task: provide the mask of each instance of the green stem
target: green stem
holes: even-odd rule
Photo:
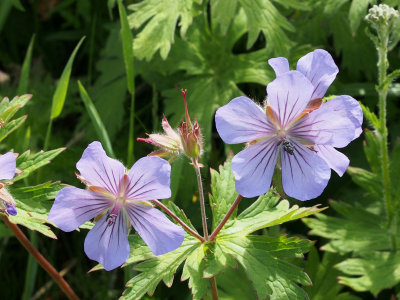
[[[210,241],[213,241],[225,224],[228,220],[239,204],[243,197],[239,194],[235,200],[231,207],[227,213],[224,217],[211,235],[210,237]]]
[[[9,221],[7,216],[3,215],[2,214],[2,218],[4,222],[13,232],[18,240],[25,248],[35,259],[44,269],[56,282],[67,297],[72,300],[79,300],[78,296],[74,292],[69,285],[53,266],[43,257],[19,228],[16,224],[14,224]]]
[[[127,162],[128,166],[131,166],[133,162],[134,156],[134,126],[135,106],[135,95],[133,91],[131,94],[131,106],[130,111],[129,130],[128,145]]]
[[[199,191],[200,205],[201,209],[202,221],[203,228],[204,238],[207,242],[209,239],[208,232],[206,215],[205,208],[204,193],[203,189],[202,180],[200,169],[197,158],[192,158],[192,163],[195,169]]]
[[[380,44],[378,47],[378,66],[379,86],[378,90],[379,98],[379,116],[381,140],[380,146],[381,154],[381,165],[383,189],[383,194],[387,218],[388,220],[388,227],[390,230],[391,241],[393,250],[397,251],[396,233],[391,229],[397,226],[391,223],[395,220],[393,217],[394,209],[391,195],[389,165],[388,142],[387,116],[387,87],[383,84],[386,80],[387,74],[388,62],[387,57],[389,34],[387,31],[382,32],[380,36]]]

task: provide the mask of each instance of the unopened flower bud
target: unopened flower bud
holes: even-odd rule
[[[179,132],[183,145],[184,150],[186,155],[191,158],[197,158],[201,155],[202,151],[202,139],[200,127],[197,120],[192,125],[188,111],[186,97],[186,90],[181,90],[184,99],[185,109],[185,114],[186,122],[182,122],[179,128]]]
[[[152,152],[147,156],[157,156],[171,160],[175,159],[178,155],[184,151],[182,141],[179,134],[174,130],[172,128],[169,124],[165,116],[164,115],[162,122],[162,126],[166,134],[148,134],[148,138],[138,138],[137,141],[143,141],[158,147],[162,149]]]
[[[395,9],[385,4],[375,5],[369,9],[367,16],[365,18],[367,22],[369,22],[372,27],[379,32],[379,31],[383,30],[387,30],[391,31],[396,23],[399,17],[399,12]]]

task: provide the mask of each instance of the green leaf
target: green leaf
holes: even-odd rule
[[[121,299],[139,299],[146,293],[152,295],[155,289],[161,280],[169,287],[172,286],[174,274],[178,268],[188,256],[199,248],[201,244],[198,240],[188,236],[185,236],[185,240],[179,248],[171,252],[155,257],[149,259],[135,266],[134,269],[141,272],[141,273],[127,282],[126,286],[128,287],[124,292]]]
[[[12,132],[21,126],[25,121],[27,117],[26,115],[7,123],[2,127],[0,127],[0,142]]]
[[[22,225],[32,230],[35,230],[49,237],[56,239],[55,235],[47,225],[45,225],[50,208],[53,203],[47,200],[54,199],[57,193],[63,186],[63,185],[58,182],[53,183],[49,182],[35,186],[32,186],[17,188],[10,187],[9,190],[16,203],[17,215],[15,216],[9,216],[9,220],[13,223]]]
[[[371,3],[371,5],[375,4],[377,2],[374,0],[352,0],[349,12],[349,22],[351,31],[354,36],[361,22],[364,18],[367,12],[368,5]]]
[[[290,208],[288,200],[281,200],[278,204],[279,197],[272,188],[270,191],[260,197],[249,207],[244,211],[233,221],[228,221],[224,228],[220,231],[220,236],[240,235],[241,236],[249,234],[260,229],[269,227],[305,217],[322,211],[327,208],[319,208],[318,205],[311,207],[299,207],[295,205]]]
[[[7,97],[3,98],[1,102],[0,103],[0,117],[4,122],[8,122],[15,114],[20,108],[24,107],[27,102],[32,98],[32,94],[27,94],[20,96],[15,96],[10,102]]]
[[[174,41],[175,29],[179,18],[180,32],[183,38],[187,30],[191,24],[193,17],[198,13],[194,7],[194,3],[200,4],[203,0],[167,0],[163,1],[153,0],[149,0],[131,5],[127,8],[134,11],[129,17],[129,23],[132,28],[139,28],[143,26],[143,28],[137,35],[134,41],[134,53],[137,58],[142,59],[150,60],[159,49],[162,58],[166,60],[172,44]]]
[[[60,148],[52,150],[46,152],[42,151],[34,154],[30,154],[30,150],[25,152],[18,157],[16,161],[17,165],[17,168],[23,172],[19,175],[14,178],[10,181],[15,182],[22,179],[26,177],[36,170],[43,166],[47,164],[58,155],[66,149],[64,148]]]
[[[232,154],[226,161],[224,165],[219,167],[219,173],[215,170],[211,169],[210,171],[211,175],[211,193],[209,196],[209,200],[212,212],[213,224],[212,229],[214,230],[223,218],[235,200],[238,195],[235,188],[235,183],[234,176],[231,167]],[[232,214],[231,219],[236,217],[236,211]]]
[[[85,89],[79,80],[78,82],[79,90],[82,101],[83,101],[90,118],[98,136],[108,154],[112,157],[115,157],[111,142],[109,138],[108,133],[97,111],[97,110]]]
[[[107,131],[111,140],[113,140],[117,132],[121,129],[124,122],[123,117],[116,118],[115,116],[124,116],[126,109],[124,104],[127,90],[125,69],[123,57],[123,52],[120,39],[120,28],[117,23],[110,30],[104,47],[100,53],[100,57],[96,62],[96,70],[100,73],[93,86],[89,91],[101,119],[107,126]]]
[[[321,261],[319,257],[318,252],[314,246],[309,253],[308,256],[305,270],[310,277],[313,285],[304,287],[310,299],[317,300],[333,299],[338,300],[356,300],[361,298],[352,295],[347,292],[341,293],[339,292],[343,289],[342,285],[338,284],[337,279],[340,273],[334,266],[342,260],[342,257],[334,253],[325,252]]]
[[[361,292],[368,291],[372,292],[375,296],[383,289],[390,288],[396,285],[400,282],[400,253],[386,252],[374,252],[370,253],[361,254],[361,258],[354,258],[348,259],[335,266],[350,277],[344,276],[339,277],[339,282],[350,287],[356,291]]]
[[[121,34],[123,51],[126,73],[127,85],[129,93],[133,94],[135,89],[134,66],[133,42],[133,37],[129,25],[125,8],[123,5],[121,0],[118,0],[118,4],[121,26]]]
[[[385,212],[372,213],[364,209],[364,205],[358,204],[350,205],[346,203],[331,201],[332,207],[341,214],[342,217],[334,217],[318,214],[316,218],[308,218],[302,220],[306,225],[311,228],[310,234],[321,236],[330,240],[321,248],[326,251],[342,253],[357,252],[355,253],[378,250],[384,250],[391,249],[391,242],[385,218],[380,217]],[[400,239],[400,233],[398,233],[397,238]]]
[[[381,172],[381,168],[379,160],[377,159],[380,155],[380,141],[378,136],[373,132],[369,130],[364,130],[364,135],[366,139],[363,146],[365,155],[371,168],[373,172],[379,176]]]
[[[242,265],[258,294],[258,298],[265,299],[269,294],[271,299],[302,299],[306,298],[306,293],[296,284],[309,285],[311,282],[306,274],[300,268],[278,258],[273,254],[279,253],[280,248],[285,250],[287,256],[288,249],[283,247],[282,242],[274,243],[269,243],[269,250],[254,244],[260,241],[260,237],[256,237],[254,241],[252,237],[238,236],[228,238],[220,236],[216,241],[225,255],[230,255]],[[309,246],[312,244],[308,242]]]
[[[193,299],[196,300],[204,299],[210,287],[209,281],[203,278],[203,271],[205,262],[204,259],[205,248],[203,243],[203,245],[199,247],[188,256],[185,262],[182,273],[181,280],[182,281],[189,279],[188,287],[192,290]]]
[[[197,232],[197,231],[185,214],[183,210],[181,209],[171,201],[168,201],[167,206],[170,210],[186,224],[191,228]]]
[[[231,51],[235,43],[245,32],[244,13],[236,15],[233,23],[225,36],[218,29],[214,32],[204,32],[204,20],[197,18],[188,31],[186,40],[177,39],[168,59],[170,65],[166,67],[171,73],[184,71],[186,75],[179,77],[177,86],[188,90],[187,98],[190,115],[198,119],[204,139],[204,144],[207,151],[210,144],[211,128],[215,111],[221,106],[227,104],[230,100],[243,94],[237,84],[253,82],[264,85],[274,78],[271,68],[267,68],[265,49],[241,54],[235,54]],[[165,113],[172,116],[169,120],[171,125],[178,124],[184,113],[184,107],[179,90],[175,87],[162,92],[165,98]],[[152,80],[151,72],[146,79]]]
[[[247,276],[242,266],[239,264],[237,268],[233,269],[228,267],[223,273],[218,275],[217,279],[219,299],[224,300],[234,300],[253,299],[257,299],[257,295],[254,289],[249,280],[246,280]]]
[[[380,128],[380,124],[378,119],[375,113],[371,112],[369,108],[365,106],[361,103],[359,104],[361,105],[364,117],[368,120],[371,125],[373,129],[377,130]]]
[[[33,35],[30,41],[24,61],[22,66],[20,78],[18,83],[17,94],[22,94],[27,92],[28,90],[29,77],[32,58],[33,47],[35,39],[35,35]]]
[[[58,83],[55,91],[53,95],[51,112],[50,119],[54,119],[58,117],[61,113],[63,108],[67,92],[71,73],[72,65],[77,52],[79,49],[85,38],[86,37],[82,37],[75,48],[70,57],[63,71],[60,79]]]
[[[382,195],[382,185],[380,177],[376,174],[371,172],[364,169],[353,167],[348,167],[347,172],[352,178],[354,182],[365,190],[370,192],[367,195],[380,200]]]
[[[237,15],[234,8],[238,7],[238,10],[243,10],[246,18],[246,28],[248,32],[247,48],[249,48],[255,43],[261,31],[265,35],[267,42],[266,50],[269,55],[275,54],[278,55],[287,55],[292,44],[291,40],[287,36],[284,30],[291,31],[295,31],[295,29],[269,0],[212,0],[211,5],[212,10],[211,13],[214,23],[219,24],[221,19],[221,25],[222,33],[225,34],[232,19]]]

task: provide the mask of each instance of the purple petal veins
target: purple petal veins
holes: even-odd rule
[[[54,223],[61,229],[65,231],[72,231],[90,219],[105,213],[89,232],[85,240],[84,249],[88,257],[101,263],[106,270],[111,270],[123,264],[129,256],[129,246],[127,234],[127,216],[133,226],[148,245],[155,255],[159,255],[174,250],[180,246],[184,238],[184,230],[170,221],[159,211],[151,206],[144,205],[142,201],[167,198],[171,196],[170,183],[170,174],[171,168],[168,162],[158,157],[146,157],[138,160],[127,174],[123,165],[118,161],[107,156],[99,142],[93,142],[88,146],[77,165],[83,179],[88,186],[88,190],[69,187],[62,189],[57,195],[47,220]]]
[[[266,87],[268,96],[265,109],[261,109],[249,99],[244,97],[236,98],[216,111],[216,127],[222,139],[229,144],[248,142],[248,147],[237,154],[232,161],[232,169],[235,177],[237,192],[246,197],[253,197],[265,193],[269,189],[276,162],[280,153],[283,188],[289,196],[302,200],[308,200],[319,196],[327,185],[332,169],[342,176],[349,164],[348,158],[334,148],[345,146],[360,135],[363,118],[361,107],[351,96],[341,96],[322,104],[322,98],[339,71],[329,53],[324,50],[317,49],[298,60],[297,71],[290,71],[287,59],[282,57],[273,58],[268,61],[278,77]]]

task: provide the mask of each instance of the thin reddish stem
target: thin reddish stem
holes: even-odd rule
[[[192,163],[195,169],[197,177],[197,181],[199,190],[200,206],[201,208],[202,222],[204,237],[204,238],[207,242],[209,239],[207,224],[207,220],[205,208],[204,192],[202,182],[202,180],[200,168],[197,158],[192,158]]]
[[[239,194],[235,200],[231,207],[223,219],[219,224],[211,235],[209,239],[211,241],[213,241],[223,227],[230,217],[239,204],[241,200],[243,197]]]
[[[153,200],[154,203],[162,209],[170,216],[176,221],[190,234],[198,239],[203,243],[206,240],[201,236],[196,232],[196,231],[191,228],[185,223],[169,209],[163,204],[158,200]]]
[[[217,300],[219,299],[218,297],[218,293],[216,279],[217,278],[213,277],[209,279],[211,284],[212,298],[213,300]]]
[[[3,215],[2,214],[2,218],[5,223],[14,233],[17,239],[44,269],[56,282],[67,297],[72,300],[79,300],[79,298],[72,289],[69,285],[54,267],[46,260],[30,242],[29,240],[16,224],[14,224],[9,221],[7,216]]]

